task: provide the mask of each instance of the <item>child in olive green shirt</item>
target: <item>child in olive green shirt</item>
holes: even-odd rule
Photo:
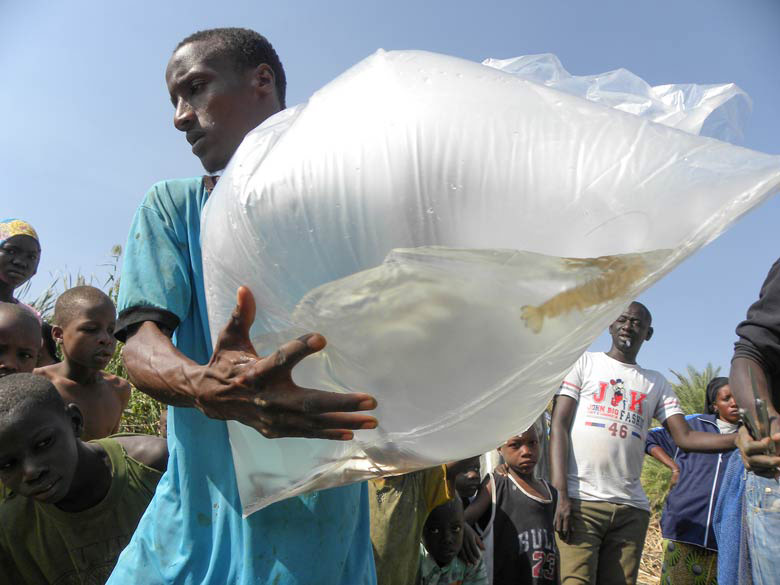
[[[0,504],[0,583],[37,585],[51,583],[104,583],[108,578],[121,552],[129,541],[153,493],[167,462],[167,449],[164,440],[155,437],[125,436],[84,443],[79,438],[83,422],[78,406],[71,404],[66,406],[56,389],[46,378],[26,373],[19,373],[0,378],[0,480],[11,493]]]

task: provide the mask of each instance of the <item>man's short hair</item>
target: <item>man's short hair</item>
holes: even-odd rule
[[[58,298],[55,304],[54,317],[53,321],[57,326],[62,327],[66,326],[75,316],[84,304],[94,305],[105,304],[110,304],[114,307],[113,302],[108,295],[99,289],[92,286],[84,285],[71,288],[63,292]]]
[[[197,32],[185,38],[176,46],[174,53],[184,45],[198,41],[209,41],[213,44],[210,48],[211,54],[223,56],[236,65],[240,71],[266,64],[271,67],[274,74],[276,91],[281,108],[285,108],[286,88],[286,76],[281,62],[275,50],[269,41],[262,35],[254,31],[243,28],[215,28]]]
[[[641,308],[645,314],[647,318],[648,322],[648,326],[652,326],[652,315],[648,308],[642,303],[637,301],[633,301],[630,305],[635,305]]]
[[[43,408],[55,413],[60,411],[63,416],[67,413],[64,401],[51,382],[45,377],[29,373],[15,373],[0,378],[0,419],[5,419],[9,416],[15,420],[22,419],[32,412],[40,412]]]

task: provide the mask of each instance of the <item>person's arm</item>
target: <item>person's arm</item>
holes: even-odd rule
[[[752,416],[752,420],[757,420],[755,404],[754,400],[756,396],[765,401],[770,421],[771,438],[767,437],[759,441],[752,438],[746,428],[741,428],[738,434],[737,443],[746,468],[764,477],[777,477],[780,466],[780,419],[773,403],[770,387],[765,371],[761,364],[747,357],[735,357],[732,362],[729,380],[729,386],[739,406],[744,409]],[[775,450],[778,455],[771,455],[766,453],[773,439],[775,443]],[[751,373],[757,390],[754,395]]]
[[[121,425],[122,416],[129,402],[131,395],[131,387],[128,381],[121,378],[117,377],[118,385],[117,390],[117,394],[121,404],[120,415],[113,430],[112,430],[111,434],[115,434],[119,432]]]
[[[557,395],[552,413],[550,445],[551,481],[558,493],[558,501],[555,512],[554,527],[562,539],[566,540],[569,534],[571,511],[571,504],[568,494],[567,476],[568,472],[571,427],[574,419],[578,403],[574,398],[564,395]]]
[[[760,289],[759,298],[748,308],[745,320],[737,326],[736,331],[739,338],[735,345],[730,374],[730,387],[738,405],[756,420],[755,397],[761,398],[766,404],[770,420],[769,436],[759,441],[752,437],[746,429],[740,429],[737,442],[746,467],[761,476],[772,477],[776,475],[780,459],[775,455],[767,454],[771,441],[775,440],[775,452],[780,454],[780,422],[777,417],[780,404],[780,388],[772,388],[772,382],[780,368],[780,259],[771,267]],[[751,370],[756,386],[755,394],[750,376]]]
[[[672,438],[681,449],[685,451],[705,452],[710,453],[731,450],[735,448],[736,434],[718,434],[692,430],[685,418],[682,414],[673,414],[664,420],[663,424],[665,429],[669,432]]]
[[[287,343],[268,357],[258,357],[249,338],[249,330],[255,318],[255,302],[251,293],[245,286],[238,290],[238,302],[229,322],[220,334],[210,361],[205,365],[199,365],[178,351],[156,323],[148,320],[130,330],[123,351],[123,359],[131,381],[137,388],[161,402],[176,406],[197,408],[210,418],[238,421],[252,427],[268,438],[297,437],[348,440],[353,437],[353,429],[375,428],[377,423],[375,417],[353,413],[376,408],[376,400],[368,394],[327,392],[298,387],[292,380],[292,369],[301,359],[325,347],[325,338],[315,333]]]
[[[670,469],[672,473],[670,483],[670,487],[675,485],[678,482],[680,473],[680,468],[672,458],[666,452],[662,447],[656,445],[651,447],[648,452],[651,456]]]
[[[167,441],[163,438],[145,435],[116,436],[116,439],[123,447],[129,456],[139,462],[164,474],[167,468],[168,456]]]
[[[466,523],[473,526],[489,511],[492,504],[492,498],[490,486],[490,479],[488,475],[484,479],[475,499],[471,502],[464,512],[464,518]]]

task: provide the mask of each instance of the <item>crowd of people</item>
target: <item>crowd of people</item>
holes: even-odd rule
[[[638,352],[653,333],[651,312],[642,303],[632,302],[610,326],[611,350],[584,353],[560,383],[549,424],[520,430],[498,447],[501,465],[480,471],[478,455],[442,466],[296,496],[243,518],[225,420],[238,420],[270,439],[288,437],[349,441],[357,430],[376,428],[375,399],[367,394],[341,394],[297,387],[292,378],[294,365],[327,343],[319,334],[309,334],[285,344],[269,357],[256,356],[248,335],[256,311],[252,292],[240,286],[235,310],[212,348],[206,309],[200,242],[200,214],[222,171],[248,131],[285,107],[286,78],[279,57],[265,37],[245,29],[210,29],[183,39],[169,59],[165,79],[174,109],[174,126],[183,133],[209,175],[197,178],[165,181],[152,186],[134,217],[126,245],[118,305],[94,286],[77,286],[59,296],[50,325],[13,293],[35,274],[41,254],[39,235],[26,220],[0,221],[0,583],[94,583],[159,585],[177,583],[392,585],[635,583],[651,511],[639,479],[646,452],[671,469],[673,484],[661,520],[665,541],[662,583],[775,582],[774,516],[780,492],[774,441],[780,441],[775,396],[780,365],[780,267],[774,265],[757,301],[737,330],[739,338],[730,377],[711,381],[703,413],[686,416],[664,375],[637,365]],[[166,438],[116,434],[132,388],[128,381],[105,372],[118,340],[124,342],[123,360],[134,387],[169,406]],[[767,404],[771,425],[761,437],[741,426],[737,404],[757,421],[755,393]],[[649,429],[654,418],[663,426]]]

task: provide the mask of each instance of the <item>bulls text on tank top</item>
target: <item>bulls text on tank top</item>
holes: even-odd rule
[[[491,473],[492,501],[490,515],[485,514],[479,523],[486,550],[485,554],[490,582],[494,585],[553,585],[557,584],[558,560],[553,525],[557,494],[546,481],[542,480],[549,494],[549,499],[541,499],[526,492],[512,477]]]

